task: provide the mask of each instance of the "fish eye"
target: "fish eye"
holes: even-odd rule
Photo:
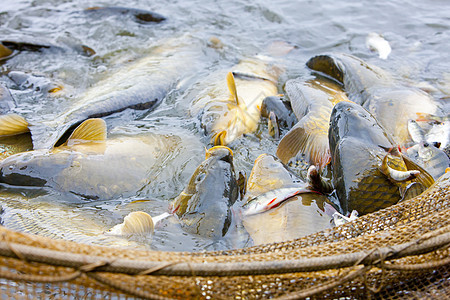
[[[440,142],[433,142],[433,146],[437,148],[440,148],[441,144]]]
[[[13,164],[14,165],[11,165],[7,168],[11,171],[15,169],[15,165]]]
[[[423,146],[425,147],[429,147],[429,143],[424,143]]]
[[[203,173],[199,174],[196,178],[196,182],[200,182],[204,179],[206,175]]]

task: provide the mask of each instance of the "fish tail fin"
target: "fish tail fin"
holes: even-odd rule
[[[15,135],[24,133],[29,132],[29,125],[28,123],[23,117],[16,114],[9,114],[5,115],[1,115],[0,118],[0,136],[4,136]]]
[[[114,235],[123,235],[127,236],[137,234],[144,234],[153,233],[154,229],[154,223],[152,217],[148,214],[144,212],[140,211],[136,211],[129,214],[124,218],[124,222],[115,226],[106,232],[109,234]]]

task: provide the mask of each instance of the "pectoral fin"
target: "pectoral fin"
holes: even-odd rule
[[[311,133],[308,133],[307,130],[302,127],[303,123],[297,123],[281,140],[277,149],[277,155],[280,159],[285,164],[293,157],[300,153],[305,154],[306,160],[311,164],[316,165],[322,168],[330,162],[331,158],[329,151],[328,139],[327,135]]]
[[[8,48],[1,43],[0,44],[0,59],[2,59],[2,58],[10,56],[12,54],[12,50]]]
[[[272,111],[270,111],[268,119],[268,125],[269,135],[275,139],[278,140],[280,136],[278,124],[276,114]]]
[[[67,144],[69,146],[79,142],[88,141],[105,141],[107,133],[106,124],[104,120],[99,118],[93,118],[85,121],[76,128],[68,139]]]
[[[20,134],[24,133],[29,132],[28,123],[24,118],[16,114],[8,114],[6,115],[1,115],[0,118],[0,136],[6,136]]]

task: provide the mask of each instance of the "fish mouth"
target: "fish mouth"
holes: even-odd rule
[[[228,157],[232,158],[233,156],[233,152],[230,148],[225,146],[219,145],[220,146],[215,146],[207,150],[205,155],[205,159],[207,159],[211,157],[212,156],[216,156],[216,157],[220,156],[224,157]]]

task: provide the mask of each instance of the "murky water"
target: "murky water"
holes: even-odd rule
[[[184,250],[193,251],[243,247],[247,242],[245,235],[235,234],[221,241],[210,241],[186,234],[174,220],[169,220],[157,229],[151,240],[129,242],[119,239],[98,238],[102,231],[118,223],[131,211],[143,210],[155,216],[168,210],[168,202],[180,193],[197,165],[202,161],[207,142],[200,129],[197,119],[189,116],[188,108],[203,79],[214,71],[230,68],[241,59],[251,57],[259,53],[267,54],[268,47],[275,41],[286,41],[298,47],[287,55],[278,58],[277,63],[286,69],[279,82],[279,92],[288,78],[311,76],[304,64],[311,56],[328,52],[341,52],[353,54],[390,71],[403,80],[432,87],[433,97],[440,98],[450,95],[450,4],[447,0],[375,2],[371,1],[218,1],[210,2],[189,0],[181,1],[82,1],[65,0],[3,1],[0,6],[0,39],[5,40],[21,41],[61,46],[64,50],[22,51],[0,64],[1,82],[9,88],[17,104],[13,110],[30,120],[42,119],[49,120],[68,109],[73,101],[88,88],[116,71],[126,62],[147,55],[150,49],[165,39],[189,34],[203,42],[203,57],[192,70],[183,76],[157,109],[147,114],[126,111],[106,118],[110,136],[130,135],[149,132],[159,134],[180,136],[193,141],[189,151],[176,153],[179,164],[160,169],[157,174],[148,174],[154,179],[133,197],[94,202],[61,200],[61,196],[54,192],[43,195],[34,191],[19,190],[20,196],[4,192],[2,224],[18,230],[17,218],[34,218],[42,208],[42,216],[51,220],[52,213],[66,215],[71,218],[70,227],[85,227],[84,239],[60,228],[52,230],[52,225],[39,220],[44,235],[99,244],[148,248],[160,250]],[[268,136],[266,124],[261,124],[257,132],[234,142],[231,146],[235,155],[235,168],[249,174],[254,161],[260,153],[275,153],[277,143]],[[94,16],[82,11],[91,6],[123,6],[150,10],[166,16],[167,20],[160,24],[141,24],[131,17],[112,15]],[[365,39],[369,32],[380,32],[391,44],[392,52],[387,60],[382,60],[366,48]],[[96,55],[90,57],[81,55],[75,50],[77,45],[86,45],[95,50]],[[223,44],[221,50],[208,47],[210,37],[218,37]],[[47,93],[47,89],[59,85],[64,87],[62,92],[52,96]],[[28,82],[14,82],[14,74],[28,75]],[[7,222],[15,216],[16,221]],[[58,203],[50,209],[51,203]]]

